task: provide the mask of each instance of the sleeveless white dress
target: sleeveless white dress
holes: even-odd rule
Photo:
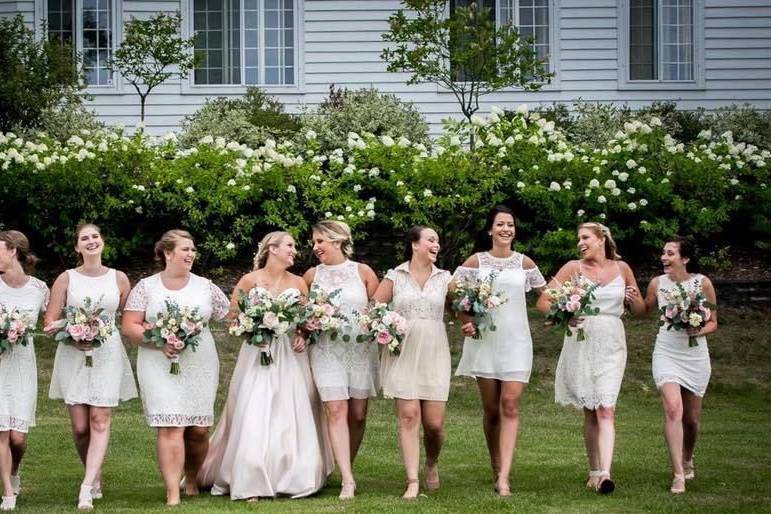
[[[316,344],[310,346],[309,353],[314,382],[323,401],[347,400],[351,398],[364,399],[376,396],[378,388],[378,355],[376,345],[357,343],[355,339],[359,332],[358,326],[350,325],[339,334],[336,340],[331,340],[329,336],[322,336]],[[367,307],[368,299],[366,287],[359,274],[358,263],[347,260],[339,265],[329,265],[319,264],[316,268],[313,284],[317,285],[329,292],[340,290],[334,301],[341,307],[341,312],[350,318],[355,311],[362,311]],[[341,336],[346,333],[351,336],[350,342],[343,342]]]
[[[34,343],[30,341],[26,346],[18,345],[0,356],[0,432],[12,430],[27,433],[30,426],[35,426],[35,421],[37,394],[37,372]],[[26,311],[36,325],[40,312],[46,309],[49,298],[49,291],[45,283],[34,277],[30,277],[26,284],[18,289],[7,285],[0,275],[0,303]]]
[[[522,266],[524,255],[515,251],[509,258],[497,258],[487,252],[477,253],[479,269],[459,267],[454,276],[459,277],[467,273],[478,273],[482,278],[492,273],[496,273],[493,283],[493,291],[502,293],[509,300],[491,312],[492,320],[496,327],[495,331],[485,330],[480,339],[465,338],[462,354],[455,375],[528,383],[531,373],[533,357],[532,341],[527,314],[526,293],[533,288],[546,286],[546,281],[537,267],[525,270]]]
[[[102,407],[115,407],[121,402],[137,397],[137,391],[131,366],[118,329],[114,327],[113,334],[105,344],[93,350],[93,367],[86,367],[84,353],[73,346],[60,343],[57,347],[49,391],[49,397],[53,399],[63,399],[67,405],[81,404]],[[67,292],[66,305],[79,307],[83,306],[86,298],[90,298],[94,306],[99,305],[114,319],[120,303],[120,291],[117,284],[117,275],[115,269],[109,269],[106,274],[96,277],[90,277],[73,270],[67,270],[69,281]]]
[[[434,267],[422,290],[409,272],[409,261],[388,272],[385,278],[393,281],[393,305],[395,310],[405,317],[408,323],[408,329],[399,355],[395,355],[383,347],[381,361],[381,371],[384,397],[412,400],[447,401],[450,387],[451,367],[451,359],[448,340],[443,318],[448,285],[452,278],[449,272]]]
[[[620,274],[606,285],[600,285],[595,291],[595,299],[591,305],[600,309],[598,314],[584,317],[585,340],[580,342],[575,339],[577,331],[573,330],[571,336],[565,336],[555,375],[555,401],[559,404],[594,410],[600,407],[615,407],[620,390],[626,363],[627,352],[624,327],[621,317],[624,312],[625,282]]]
[[[169,372],[170,362],[160,349],[138,347],[137,372],[146,420],[151,427],[212,426],[214,417],[213,409],[219,377],[219,362],[216,348],[208,323],[210,319],[223,319],[229,311],[229,300],[220,289],[209,280],[191,273],[187,285],[179,290],[169,290],[164,286],[159,273],[141,280],[131,292],[124,310],[129,311],[144,312],[146,319],[166,310],[165,299],[171,299],[181,306],[196,308],[207,324],[203,331],[196,351],[189,349],[181,352],[179,361],[181,373],[175,376]]]
[[[243,342],[231,379],[224,412],[211,439],[207,456],[199,474],[199,483],[212,486],[212,495],[229,494],[232,500],[283,495],[295,498],[308,496],[323,488],[334,466],[330,448],[324,435],[321,419],[321,404],[313,382],[307,352],[293,352],[289,334],[274,338],[269,347],[274,360],[273,364],[265,366],[260,364],[260,348]],[[300,295],[295,288],[284,291],[281,295]]]
[[[671,382],[676,383],[700,397],[704,396],[708,385],[711,373],[710,357],[706,337],[702,336],[697,337],[698,346],[690,347],[688,333],[681,330],[667,330],[666,326],[661,326],[657,335],[652,360],[652,373],[657,388],[661,388],[664,383]],[[666,275],[660,275],[657,292],[659,308],[667,304],[662,295],[662,291],[674,288],[676,284]],[[690,292],[699,290],[704,277],[699,274],[695,274],[682,285]]]

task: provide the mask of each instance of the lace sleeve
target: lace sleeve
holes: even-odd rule
[[[142,312],[146,311],[148,303],[148,294],[146,286],[146,282],[143,278],[130,292],[124,308],[125,311],[133,311]]]
[[[534,288],[538,288],[546,286],[547,282],[540,271],[537,266],[532,268],[524,270],[526,275],[526,279],[525,290],[527,292]]]
[[[33,277],[34,282],[32,282],[33,286],[38,289],[41,295],[41,304],[40,311],[43,312],[46,310],[50,299],[50,290],[46,284],[42,281],[38,279]]]
[[[219,287],[210,281],[210,285],[212,308],[212,318],[219,320],[225,318],[229,311],[230,303],[227,297]]]
[[[478,279],[479,275],[479,268],[473,268],[469,267],[459,266],[455,271],[452,276],[451,281],[455,282],[474,281]]]

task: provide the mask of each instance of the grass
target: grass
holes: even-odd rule
[[[697,447],[697,479],[689,484],[687,494],[675,497],[668,492],[670,481],[668,459],[661,430],[661,408],[650,374],[650,360],[656,325],[654,320],[626,320],[629,353],[627,369],[618,408],[617,443],[614,470],[619,489],[610,497],[601,497],[584,489],[586,471],[579,411],[553,404],[553,377],[561,342],[559,335],[542,327],[536,312],[531,312],[536,365],[521,407],[521,431],[512,479],[513,497],[505,500],[494,496],[481,423],[481,409],[473,380],[454,378],[446,423],[447,440],[441,458],[442,489],[409,504],[399,499],[405,480],[396,438],[396,425],[391,401],[373,400],[365,439],[354,468],[359,488],[357,499],[343,503],[336,499],[340,483],[339,475],[333,475],[325,489],[310,499],[262,501],[252,504],[204,495],[193,499],[184,498],[179,512],[211,512],[217,510],[275,512],[629,512],[771,512],[771,439],[767,436],[771,418],[768,400],[771,389],[771,337],[766,326],[769,312],[721,311],[722,330],[709,341],[713,359],[713,377],[705,402],[701,438]],[[65,405],[47,398],[54,348],[51,340],[37,339],[39,381],[38,426],[32,429],[22,472],[23,491],[16,508],[21,512],[74,512],[82,470],[72,443]],[[155,461],[154,432],[144,424],[138,399],[120,406],[114,415],[112,444],[104,469],[105,499],[96,502],[97,512],[165,512],[164,491]],[[217,411],[221,410],[239,342],[231,338],[218,337],[222,367]],[[451,328],[456,363],[459,343],[455,329]]]

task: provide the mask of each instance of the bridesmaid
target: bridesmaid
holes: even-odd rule
[[[539,292],[546,282],[532,259],[511,249],[516,233],[516,221],[513,211],[506,206],[498,205],[489,212],[485,229],[480,236],[477,247],[480,251],[467,259],[455,274],[460,277],[470,272],[484,277],[494,272],[493,290],[503,293],[508,301],[491,313],[497,331],[485,331],[479,339],[472,339],[477,329],[467,315],[461,315],[463,333],[466,337],[456,375],[475,377],[480,392],[484,411],[484,430],[495,480],[495,491],[501,496],[511,496],[509,477],[516,445],[519,422],[519,402],[530,377],[533,357],[532,343],[527,314],[526,293],[533,289]]]
[[[565,336],[555,375],[555,401],[584,410],[584,438],[590,469],[587,486],[603,494],[611,493],[616,488],[610,474],[615,438],[615,408],[625,368],[627,354],[624,327],[620,318],[623,314],[625,303],[635,315],[644,314],[646,309],[631,268],[620,259],[609,229],[600,223],[585,223],[578,226],[577,245],[582,258],[565,264],[550,283],[549,288],[580,275],[597,284],[593,306],[599,308],[599,314],[583,319],[586,340],[579,342],[573,336]],[[536,306],[541,312],[548,313],[552,299],[548,294],[542,294]]]
[[[3,489],[1,511],[14,510],[20,489],[19,466],[27,446],[27,434],[29,427],[35,425],[35,418],[37,394],[37,371],[34,346],[31,342],[25,346],[18,345],[0,359],[0,473]],[[30,252],[29,242],[25,235],[15,230],[0,231],[0,304],[26,311],[36,325],[39,312],[45,310],[49,297],[49,290],[43,282],[27,274],[37,260]]]
[[[356,331],[353,327],[347,330],[352,342],[346,343],[339,338],[333,341],[328,337],[322,337],[317,344],[310,347],[310,360],[314,381],[324,405],[328,429],[334,455],[342,477],[342,484],[339,499],[349,499],[354,497],[356,485],[352,472],[352,465],[363,438],[366,421],[368,398],[377,396],[378,352],[375,344],[355,344]],[[319,265],[308,270],[303,277],[309,289],[315,284],[330,292],[340,289],[336,299],[345,314],[349,316],[355,311],[362,311],[376,290],[379,282],[373,270],[367,265],[349,260],[353,253],[353,245],[349,226],[341,221],[324,220],[313,226],[312,240],[314,253],[320,261]]]
[[[183,307],[197,308],[206,323],[211,319],[223,319],[228,312],[229,302],[223,292],[209,280],[191,273],[196,251],[192,236],[185,230],[172,230],[165,232],[155,246],[156,260],[165,263],[164,271],[141,280],[131,292],[126,303],[122,323],[123,334],[138,347],[137,372],[147,423],[157,429],[157,450],[159,466],[166,489],[167,505],[177,505],[180,501],[180,477],[185,476],[185,494],[198,495],[196,476],[208,450],[208,429],[213,423],[213,409],[219,378],[219,362],[213,337],[208,326],[204,329],[196,351],[187,350],[181,353],[169,345],[159,348],[142,341],[146,320],[165,310],[165,300],[171,300]],[[169,373],[169,359],[178,354],[181,372],[178,376]]]
[[[653,378],[661,394],[664,411],[664,433],[670,455],[674,478],[670,490],[675,494],[685,492],[686,481],[695,477],[693,458],[703,400],[711,373],[711,366],[706,336],[718,330],[717,310],[712,309],[710,318],[704,327],[686,332],[669,330],[662,326],[657,334],[652,364]],[[665,244],[661,257],[664,273],[651,281],[648,287],[645,303],[649,311],[656,311],[665,304],[662,292],[681,284],[690,294],[702,290],[710,303],[717,304],[714,286],[706,276],[688,271],[687,266],[692,262],[694,255],[694,244],[691,238],[676,237]],[[697,346],[690,347],[688,343],[689,336],[697,336]]]
[[[394,355],[386,349],[382,352],[381,375],[384,397],[394,398],[399,425],[399,441],[407,478],[407,484],[403,499],[416,499],[419,493],[418,472],[420,457],[420,426],[423,426],[426,453],[425,468],[425,485],[428,490],[439,489],[438,458],[444,439],[444,419],[450,384],[451,367],[449,345],[443,319],[450,273],[434,266],[440,248],[439,237],[433,229],[416,225],[408,233],[406,248],[406,261],[388,272],[373,298],[377,302],[393,302],[394,309],[408,320],[408,329],[400,355]]]
[[[64,399],[69,411],[75,445],[85,469],[85,475],[80,488],[78,509],[93,509],[93,500],[102,498],[101,469],[109,445],[112,410],[118,403],[138,396],[132,371],[119,331],[115,329],[109,342],[93,350],[93,367],[86,367],[83,351],[91,350],[90,344],[71,346],[60,343],[57,348],[49,393],[51,399]],[[51,299],[45,317],[45,331],[51,336],[59,330],[54,322],[60,319],[65,306],[82,306],[88,297],[93,305],[103,308],[114,320],[116,314],[124,305],[130,289],[130,282],[124,273],[104,266],[101,260],[104,244],[99,227],[87,222],[76,229],[75,250],[79,257],[80,267],[63,272],[52,286]]]
[[[256,500],[261,497],[284,495],[297,498],[314,494],[322,488],[333,468],[332,456],[324,439],[320,417],[321,405],[313,382],[303,336],[288,333],[271,341],[270,351],[275,361],[269,365],[260,365],[261,348],[243,342],[233,373],[223,414],[212,437],[209,452],[199,474],[201,484],[213,484],[212,495],[229,494],[231,499]],[[302,278],[289,272],[296,255],[295,240],[287,232],[271,232],[262,239],[255,260],[255,269],[240,279],[231,298],[231,318],[238,315],[237,302],[241,295],[257,288],[267,292],[271,297],[299,300],[309,292]]]

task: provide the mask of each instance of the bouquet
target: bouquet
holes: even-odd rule
[[[400,354],[401,346],[407,331],[407,320],[401,315],[392,309],[391,304],[379,303],[375,303],[365,313],[358,316],[358,322],[364,333],[357,335],[357,342],[375,341],[379,344],[386,346],[390,352],[396,355]]]
[[[66,306],[64,310],[65,317],[57,323],[59,330],[54,337],[56,341],[75,346],[79,343],[86,343],[92,348],[84,351],[86,367],[93,367],[93,348],[97,348],[108,341],[114,330],[114,318],[105,312],[103,308],[97,306],[100,302],[94,303],[90,297],[85,297],[82,307]]]
[[[302,321],[303,308],[297,295],[287,294],[281,294],[274,298],[268,291],[262,288],[254,287],[247,293],[241,293],[238,303],[241,312],[231,325],[229,329],[230,334],[238,336],[249,334],[245,342],[261,348],[260,360],[262,365],[269,365],[274,362],[269,349],[270,344],[274,338],[285,334],[294,326]]]
[[[591,302],[595,299],[594,292],[598,285],[579,274],[574,279],[565,281],[556,288],[547,289],[546,293],[553,299],[547,318],[552,323],[564,327],[567,335],[572,337],[571,320],[577,320],[584,316],[596,315],[600,310],[591,306]],[[576,327],[576,341],[585,341],[585,334],[583,324],[579,321]]]
[[[456,287],[452,294],[452,302],[451,307],[454,311],[468,314],[474,318],[474,324],[477,330],[473,338],[480,339],[484,330],[496,331],[490,312],[509,300],[499,292],[493,292],[493,284],[496,274],[492,272],[481,279],[478,272],[472,274],[465,274],[456,280]]]
[[[340,288],[329,292],[318,286],[313,285],[309,293],[308,300],[301,315],[301,328],[309,334],[309,344],[316,343],[322,334],[329,333],[332,340],[336,339],[340,330],[349,320],[340,312],[339,306],[335,305],[334,300],[340,293]],[[350,341],[350,336],[346,334],[342,336],[343,341]]]
[[[31,318],[27,313],[16,308],[0,304],[0,354],[11,351],[14,346],[18,344],[26,346],[32,338],[31,329],[33,325]]]
[[[144,342],[153,344],[160,349],[168,344],[178,351],[182,351],[190,348],[195,351],[200,341],[201,334],[206,325],[197,308],[182,307],[171,299],[165,299],[166,310],[147,320],[146,327],[143,338]],[[179,375],[181,371],[179,360],[179,354],[175,354],[171,359],[170,374]]]
[[[662,295],[666,303],[660,309],[661,316],[659,325],[666,325],[668,330],[674,329],[678,330],[699,329],[705,326],[711,317],[711,310],[713,306],[708,301],[701,287],[690,293],[679,282],[675,287],[667,290],[662,290]],[[694,347],[698,345],[696,336],[689,335],[689,347]]]

